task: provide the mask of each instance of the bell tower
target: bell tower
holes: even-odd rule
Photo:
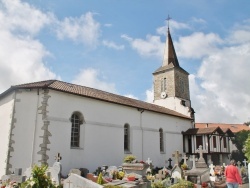
[[[163,60],[162,66],[157,69],[153,74],[154,80],[154,104],[156,104],[170,109],[178,112],[189,117],[194,118],[194,111],[191,107],[190,95],[189,90],[189,78],[188,80],[189,73],[180,67],[174,47],[170,32],[169,27],[168,27]]]

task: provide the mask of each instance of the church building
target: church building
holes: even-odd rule
[[[47,164],[51,166],[55,161],[54,157],[59,153],[62,157],[62,174],[66,176],[71,168],[87,168],[92,173],[98,166],[107,165],[121,165],[125,156],[130,154],[136,156],[138,160],[146,161],[149,157],[155,166],[161,167],[166,165],[167,159],[171,158],[175,150],[183,151],[183,137],[182,132],[194,127],[194,112],[191,106],[189,87],[188,74],[179,64],[170,33],[168,28],[163,64],[153,73],[154,81],[154,102],[150,103],[83,86],[72,84],[57,80],[48,80],[12,86],[0,95],[0,176],[12,173],[17,168],[22,168],[23,172],[34,164]]]

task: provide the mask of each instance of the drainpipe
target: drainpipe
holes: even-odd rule
[[[140,113],[140,126],[142,135],[141,140],[142,138],[141,142],[142,140],[142,151],[141,160],[145,159],[144,158],[143,153],[144,155],[144,137],[142,123],[142,114],[144,111],[144,109],[138,108],[138,110]]]
[[[31,162],[30,166],[32,166],[34,163],[34,155],[35,143],[35,139],[38,121],[38,115],[39,101],[39,89],[37,89],[37,105],[36,112],[35,123],[33,135],[32,144],[31,158]]]

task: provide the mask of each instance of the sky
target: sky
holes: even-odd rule
[[[133,98],[152,103],[153,99],[153,77],[152,73],[162,65],[164,46],[166,38],[167,24],[166,19],[168,15],[172,18],[169,23],[170,30],[180,65],[184,69],[189,72],[190,92],[192,106],[195,111],[196,122],[205,123],[242,123],[250,121],[250,10],[250,0],[244,0],[175,0],[171,1],[166,0],[62,0],[0,0],[0,94],[13,85],[51,79],[55,79],[90,87]]]

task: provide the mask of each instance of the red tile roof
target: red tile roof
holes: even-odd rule
[[[7,90],[4,93],[0,94],[0,98],[17,89],[37,89],[35,88],[49,89],[56,90],[62,92],[69,93],[74,95],[78,95],[83,97],[87,97],[108,102],[114,103],[139,109],[146,110],[169,115],[187,119],[192,119],[189,117],[169,109],[153,104],[138,100],[118,95],[103,91],[96,89],[78,85],[73,84],[60,81],[56,80],[47,80],[45,81],[36,82],[24,84],[12,86]]]
[[[182,133],[185,135],[199,135],[212,134],[216,132],[218,132],[220,134],[224,135],[224,132],[218,127],[210,127],[208,128],[191,128],[184,132]]]
[[[233,133],[236,133],[243,130],[250,130],[250,127],[244,124],[231,124],[215,123],[195,123],[195,127],[198,128],[214,127],[220,127],[224,132],[226,129],[230,129]]]

